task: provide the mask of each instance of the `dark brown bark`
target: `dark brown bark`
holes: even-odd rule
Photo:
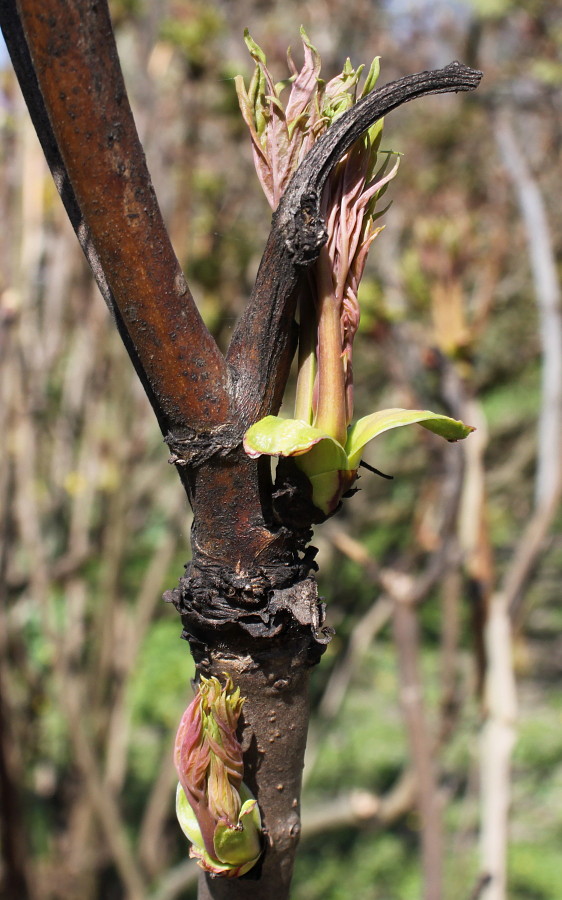
[[[279,408],[295,347],[294,310],[307,267],[313,264],[326,237],[319,206],[322,187],[336,161],[373,122],[402,103],[428,93],[474,89],[481,74],[459,64],[401,79],[374,92],[345,114],[316,145],[295,174],[274,218],[253,294],[237,328],[225,361],[201,319],[174,253],[159,210],[126,95],[105,0],[0,0],[0,19],[18,78],[66,209],[151,402],[194,510],[193,557],[178,587],[165,596],[179,609],[200,675],[230,673],[246,698],[244,713],[245,779],[257,796],[265,827],[265,854],[255,869],[239,880],[202,878],[201,897],[287,897],[299,832],[299,793],[308,718],[308,669],[317,662],[329,638],[314,578],[314,549],[307,547],[318,512],[310,505],[308,485],[282,466],[283,483],[272,486],[269,460],[250,461],[240,443],[248,425]]]

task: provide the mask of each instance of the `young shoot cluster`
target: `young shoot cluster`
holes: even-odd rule
[[[387,187],[398,171],[399,156],[380,149],[384,121],[379,120],[357,140],[333,169],[323,190],[321,210],[328,238],[309,274],[310,291],[301,300],[299,314],[299,360],[294,419],[268,416],[253,425],[245,434],[244,447],[249,456],[291,456],[312,484],[312,503],[326,515],[332,514],[355,481],[365,445],[382,432],[415,422],[452,442],[467,436],[473,429],[454,419],[425,410],[389,409],[375,412],[353,423],[353,381],[352,350],[360,319],[358,291],[370,246],[383,228],[377,222],[386,210],[377,208]],[[301,28],[305,61],[299,72],[288,53],[290,78],[275,84],[262,50],[246,32],[246,43],[256,65],[248,90],[240,76],[235,80],[242,115],[249,129],[256,171],[271,208],[275,210],[289,182],[308,150],[341,114],[374,89],[379,73],[379,58],[374,59],[360,88],[363,65],[355,69],[348,59],[340,75],[325,83],[320,77],[320,56]]]

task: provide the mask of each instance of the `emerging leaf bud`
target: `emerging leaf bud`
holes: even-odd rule
[[[228,674],[223,688],[217,678],[201,678],[195,698],[183,714],[176,737],[174,758],[179,777],[176,799],[176,812],[182,829],[192,844],[190,856],[197,858],[200,866],[213,874],[234,877],[244,874],[257,862],[261,852],[260,832],[261,820],[256,800],[242,781],[243,771],[242,750],[235,732],[244,701]]]

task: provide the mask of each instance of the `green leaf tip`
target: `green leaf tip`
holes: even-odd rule
[[[214,875],[232,878],[239,877],[249,871],[257,862],[261,854],[261,844],[260,835],[262,824],[257,801],[243,782],[240,787],[240,796],[243,801],[236,826],[232,826],[222,820],[217,823],[213,835],[213,855],[207,851],[197,817],[180,783],[178,783],[176,793],[176,813],[181,829],[191,843],[190,856],[198,861],[200,867]]]
[[[346,450],[351,467],[358,467],[365,445],[379,435],[389,430],[411,424],[418,424],[451,442],[455,442],[465,438],[475,429],[449,417],[426,410],[406,410],[399,407],[380,411],[360,419],[349,429],[346,444]]]
[[[268,416],[251,426],[246,433],[244,439],[244,448],[249,457],[256,458],[261,455],[295,457],[310,453],[314,446],[324,442],[330,446],[325,452],[331,462],[341,464],[345,469],[346,461],[345,452],[339,443],[328,434],[298,419],[287,419],[277,416]],[[323,464],[318,456],[320,466],[325,465],[329,467],[329,463]]]
[[[248,28],[244,28],[244,40],[250,53],[256,62],[260,62],[266,65],[266,57],[264,52],[259,45],[255,42],[251,36]]]

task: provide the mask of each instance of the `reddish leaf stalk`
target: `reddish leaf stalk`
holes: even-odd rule
[[[323,247],[316,265],[317,287],[318,292],[316,306],[318,329],[318,376],[315,426],[331,435],[344,446],[346,440],[347,426],[345,396],[345,373],[342,352],[341,323],[341,302],[334,290],[332,272],[332,264],[327,247]]]

